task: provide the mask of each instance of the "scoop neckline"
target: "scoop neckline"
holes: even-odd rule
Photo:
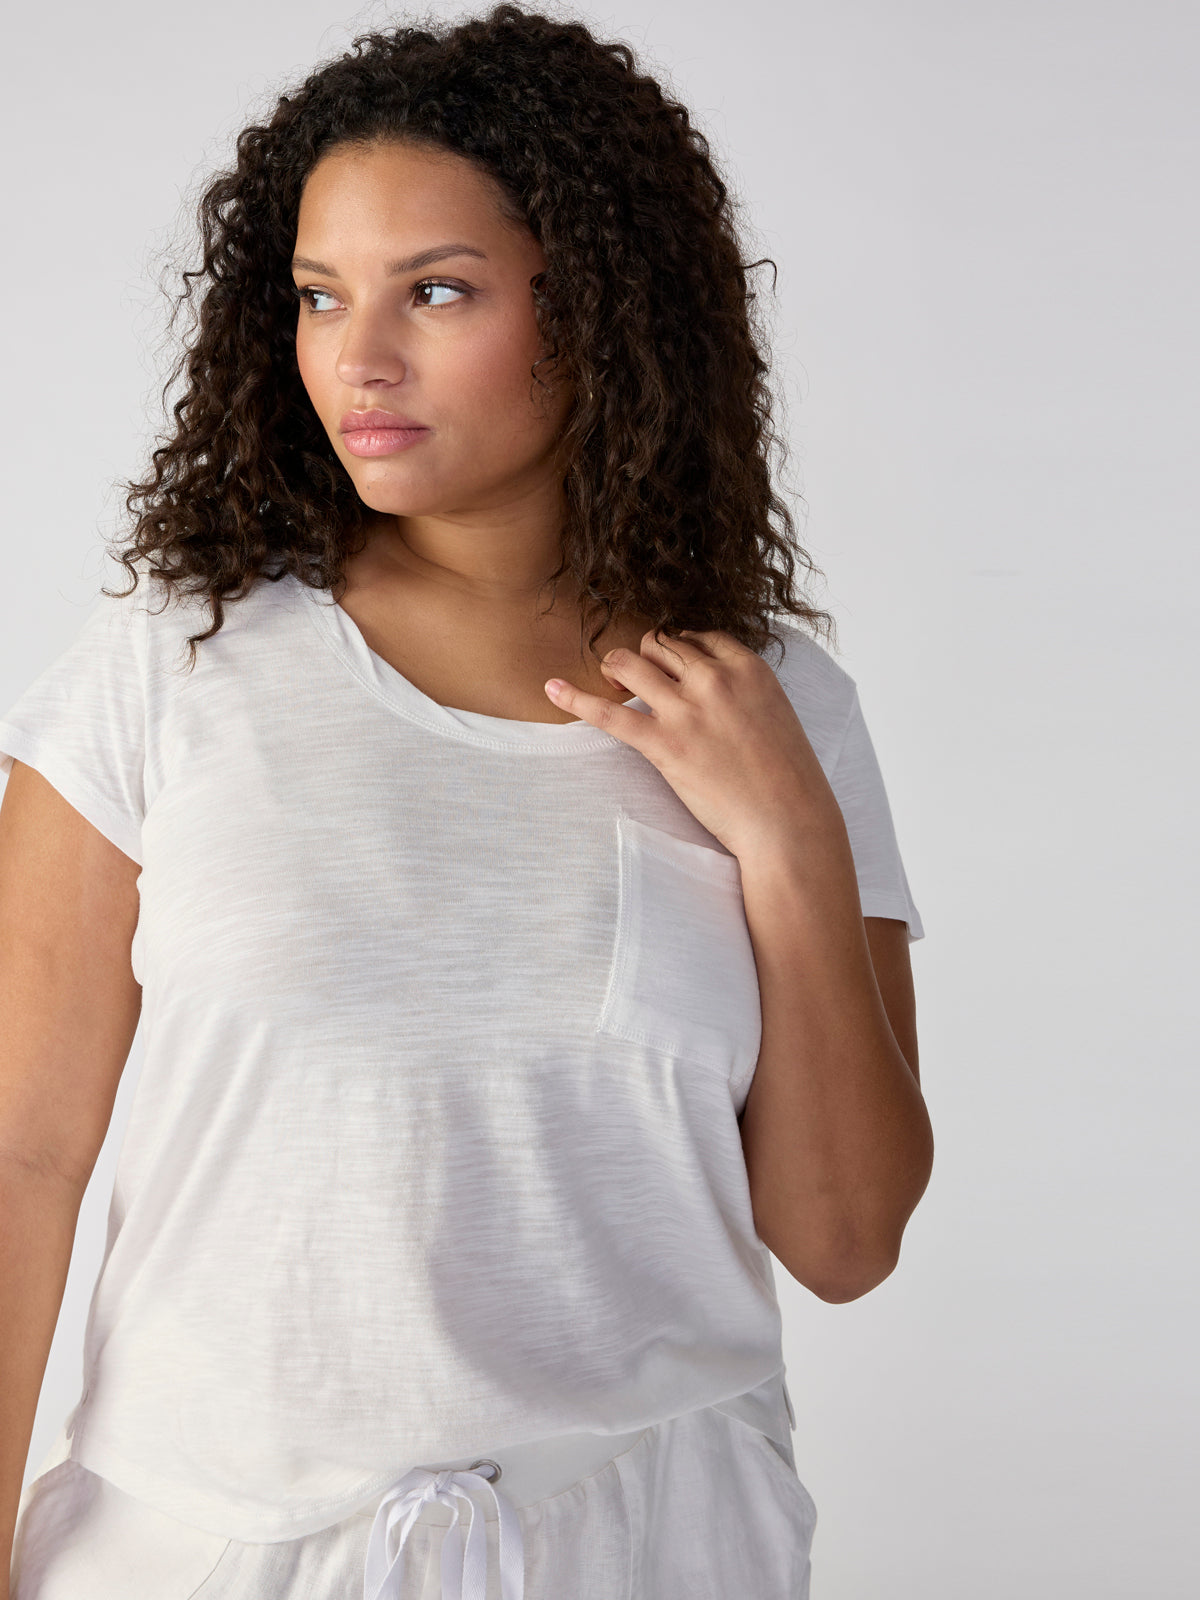
[[[550,723],[504,718],[442,705],[433,700],[368,645],[359,627],[327,589],[318,589],[289,573],[286,578],[300,591],[318,631],[343,665],[367,690],[401,716],[444,736],[487,747],[572,751],[630,747],[625,742],[580,718],[568,723]],[[646,714],[651,708],[636,695],[621,704]]]

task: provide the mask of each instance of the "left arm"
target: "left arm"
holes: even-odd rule
[[[757,1232],[790,1274],[824,1300],[840,1303],[866,1294],[896,1268],[904,1226],[928,1184],[933,1160],[933,1134],[918,1079],[913,987],[905,922],[862,917],[853,860],[844,828],[828,826],[740,856],[745,911],[759,976],[763,1042],[740,1124]]]
[[[668,641],[647,632],[637,653],[619,648],[605,656],[602,668],[650,706],[647,714],[554,679],[545,687],[555,702],[625,741],[651,761],[697,819],[738,859],[747,921],[757,967],[762,1011],[762,1044],[740,1124],[755,1223],[761,1239],[795,1278],[827,1302],[859,1298],[889,1275],[897,1263],[903,1229],[929,1181],[933,1152],[932,1131],[917,1076],[911,969],[904,923],[863,916],[845,817],[799,720],[774,672],[761,657],[721,630],[685,631]]]

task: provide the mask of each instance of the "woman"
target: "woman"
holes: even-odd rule
[[[10,1349],[23,1441],[6,1446],[8,1505],[15,1505],[54,1317],[46,1252],[62,1267],[139,1015],[146,1046],[88,1326],[84,1393],[19,1506],[12,1571],[18,1600],[283,1600],[284,1595],[608,1600],[806,1596],[815,1508],[795,1469],[770,1252],[823,1300],[853,1300],[887,1277],[931,1168],[931,1136],[918,1078],[908,943],[920,930],[853,681],[807,632],[771,614],[829,623],[794,592],[790,521],[769,480],[769,404],[735,227],[703,139],[622,46],[508,5],[455,27],[366,35],[240,136],[236,166],[202,200],[204,290],[173,435],[131,493],[133,591],[103,598],[74,642],[0,723],[8,786],[0,819],[10,949],[49,948],[3,1115],[4,1144],[27,1158],[6,1182],[17,1281],[38,1285],[39,1361]],[[68,1005],[91,1020],[69,1050],[45,1023]]]

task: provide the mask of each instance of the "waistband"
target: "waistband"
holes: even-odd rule
[[[645,1428],[622,1434],[581,1433],[556,1436],[500,1449],[495,1453],[414,1467],[385,1490],[375,1506],[355,1514],[373,1518],[364,1571],[364,1600],[398,1600],[403,1591],[405,1551],[411,1529],[418,1521],[445,1526],[441,1550],[441,1600],[482,1600],[487,1590],[487,1522],[498,1522],[497,1547],[501,1600],[524,1600],[524,1549],[519,1509],[560,1492],[590,1476],[633,1447],[651,1429]],[[714,1407],[773,1434],[783,1431],[786,1438],[795,1417],[781,1372],[763,1385]],[[459,1519],[466,1516],[466,1541]],[[787,1407],[780,1419],[780,1401]]]
[[[487,1590],[487,1522],[498,1521],[498,1556],[501,1600],[524,1600],[524,1547],[518,1509],[560,1492],[596,1472],[637,1443],[649,1428],[611,1436],[589,1433],[557,1436],[501,1449],[492,1457],[472,1457],[411,1469],[382,1494],[376,1508],[355,1514],[373,1517],[364,1570],[364,1600],[398,1600],[403,1591],[405,1549],[412,1527],[419,1521],[445,1524],[441,1553],[441,1600],[482,1600]],[[459,1515],[466,1515],[465,1542]]]
[[[522,1508],[561,1492],[598,1471],[637,1442],[649,1429],[639,1429],[620,1434],[599,1434],[591,1432],[555,1436],[507,1447],[484,1455],[434,1461],[412,1470],[428,1474],[443,1471],[466,1473],[478,1469],[482,1460],[486,1464],[481,1475],[493,1483],[503,1482],[504,1494],[514,1506]],[[449,1506],[432,1500],[421,1520],[450,1524],[454,1518]],[[379,1503],[414,1475],[410,1470],[387,1489],[376,1504],[355,1513],[356,1517],[376,1517]],[[491,1508],[487,1519],[494,1520],[498,1512]]]

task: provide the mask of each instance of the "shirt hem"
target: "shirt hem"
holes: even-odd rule
[[[19,760],[37,770],[51,786],[112,843],[139,866],[143,864],[139,829],[133,828],[99,793],[84,782],[46,742],[9,723],[0,722],[0,774],[11,775],[13,760]]]
[[[88,1437],[83,1425],[72,1440],[69,1456],[80,1466],[107,1480],[121,1491],[176,1520],[209,1533],[246,1542],[280,1543],[320,1531],[366,1509],[409,1469],[386,1471],[361,1480],[355,1487],[336,1496],[311,1502],[291,1513],[247,1510],[244,1504],[189,1486],[166,1485],[160,1472],[148,1471],[100,1440]],[[780,1366],[769,1378],[732,1397],[698,1406],[697,1410],[715,1409],[765,1434],[787,1452],[791,1451],[790,1405],[784,1391],[785,1366]],[[66,1459],[61,1447],[54,1453]],[[50,1468],[44,1464],[39,1476]]]
[[[173,1492],[157,1473],[149,1473],[110,1447],[94,1442],[73,1446],[70,1458],[137,1500],[177,1520],[218,1536],[254,1543],[284,1543],[317,1532],[342,1521],[379,1495],[402,1475],[389,1471],[361,1481],[354,1489],[330,1499],[313,1502],[292,1513],[276,1512],[270,1515],[257,1515],[235,1508],[232,1501],[189,1487]]]

